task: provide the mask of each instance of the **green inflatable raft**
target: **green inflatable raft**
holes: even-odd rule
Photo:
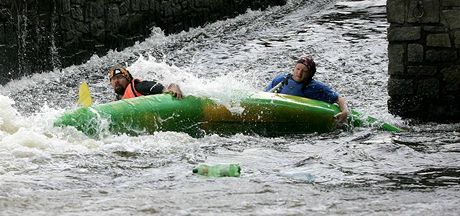
[[[237,113],[231,112],[224,106],[204,97],[188,96],[181,100],[176,99],[169,94],[152,95],[117,101],[109,103],[96,105],[86,108],[81,108],[68,112],[57,118],[54,125],[59,127],[72,126],[89,136],[96,137],[106,133],[124,133],[132,135],[147,134],[157,131],[170,131],[185,132],[193,136],[201,136],[207,134],[233,134],[238,133],[251,134],[255,133],[264,136],[274,136],[292,134],[318,132],[329,132],[337,128],[334,115],[340,112],[338,106],[319,101],[295,96],[274,93],[258,92],[240,101],[242,112]],[[371,117],[364,119],[355,111],[349,117],[350,126],[358,127],[368,125],[375,125],[383,130],[395,132],[402,131],[397,127],[377,120]]]

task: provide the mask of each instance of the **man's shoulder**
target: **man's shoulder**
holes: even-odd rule
[[[140,81],[136,84],[135,85],[136,90],[140,92],[141,94],[146,95],[154,94],[158,94],[163,92],[164,87],[162,84],[155,80],[150,80],[146,81]]]
[[[135,79],[134,82],[136,86],[139,85],[144,86],[149,85],[153,85],[158,83],[158,81],[154,80],[145,80]]]
[[[316,80],[313,79],[312,81],[311,79],[310,86],[314,87],[323,88],[329,88],[329,86],[324,83],[320,81]]]
[[[284,80],[289,74],[285,73],[282,73],[278,75],[272,80],[275,82],[279,82]]]

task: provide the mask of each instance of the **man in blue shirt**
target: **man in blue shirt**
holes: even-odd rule
[[[265,89],[266,92],[275,92],[285,94],[292,95],[314,99],[330,103],[337,103],[341,111],[334,117],[341,122],[345,122],[348,115],[348,110],[345,98],[341,96],[323,83],[313,79],[313,77],[316,71],[316,65],[312,58],[308,56],[302,56],[297,62],[292,73],[293,74],[281,74],[274,78]]]

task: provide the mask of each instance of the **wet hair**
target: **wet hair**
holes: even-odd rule
[[[310,78],[312,78],[314,75],[316,71],[316,64],[311,56],[303,55],[298,59],[297,64],[300,64],[298,63],[305,65],[309,70],[311,74]]]

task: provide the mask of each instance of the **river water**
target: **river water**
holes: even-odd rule
[[[122,51],[111,51],[105,56],[94,56],[87,63],[14,80],[0,88],[0,215],[244,215],[457,215],[460,210],[460,125],[409,122],[391,115],[387,109],[387,64],[386,17],[384,0],[346,1],[325,0],[311,1],[292,0],[285,6],[271,8],[265,11],[249,11],[243,15],[177,34],[166,36],[158,29],[153,29],[150,38]],[[194,138],[184,133],[164,132],[134,137],[123,135],[106,134],[98,139],[91,139],[72,128],[52,128],[53,120],[66,110],[76,108],[77,90],[80,81],[87,80],[96,104],[108,102],[114,99],[106,77],[107,68],[117,63],[126,63],[134,76],[144,79],[156,79],[164,83],[177,82],[187,95],[208,96],[229,107],[231,100],[264,88],[268,81],[278,73],[291,71],[296,58],[304,53],[311,54],[319,65],[316,78],[328,84],[345,97],[353,109],[406,128],[406,132],[392,134],[372,128],[356,128],[351,131],[337,131],[325,134],[311,134],[276,137],[264,137],[238,134],[230,136],[207,135],[200,138]],[[209,178],[192,175],[191,169],[201,163],[240,163],[243,174],[238,178]]]

